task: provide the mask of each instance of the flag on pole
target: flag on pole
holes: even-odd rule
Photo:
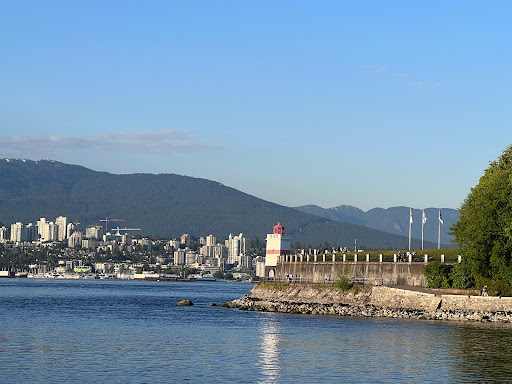
[[[441,216],[441,210],[439,210],[439,221],[443,226],[444,224],[444,223]]]
[[[410,222],[412,225],[413,221],[412,212],[412,208],[410,208]]]
[[[425,224],[427,220],[427,219],[424,209],[422,212],[422,223]]]

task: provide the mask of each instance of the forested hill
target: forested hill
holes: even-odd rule
[[[337,222],[265,201],[223,185],[217,182],[172,174],[138,174],[118,175],[95,171],[79,166],[52,161],[40,161],[1,159],[0,164],[0,220],[6,225],[19,221],[25,223],[34,222],[42,217],[52,220],[61,215],[72,221],[79,221],[84,225],[95,224],[106,217],[124,219],[121,226],[142,228],[142,235],[154,235],[174,237],[187,233],[197,236],[216,235],[219,239],[226,238],[231,233],[235,234],[242,233],[249,238],[258,237],[263,240],[279,220],[285,226],[287,233],[292,236],[292,241],[306,242],[314,245],[327,242],[331,244],[352,246],[356,237],[359,244],[369,249],[386,248],[406,248],[408,238],[350,224]],[[414,244],[414,248],[419,248],[419,244]]]

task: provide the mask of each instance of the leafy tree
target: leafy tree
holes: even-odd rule
[[[217,272],[214,272],[213,277],[217,279],[221,279],[225,276],[224,275],[222,272],[218,271],[215,271]]]
[[[464,262],[475,278],[476,284],[480,289],[480,283],[487,280],[500,281],[501,293],[509,289],[502,284],[512,286],[512,144],[505,149],[497,160],[492,161],[477,185],[472,189],[460,208],[459,220],[452,226],[451,232],[464,258]]]
[[[462,263],[454,266],[450,276],[452,281],[452,287],[460,289],[467,289],[471,288],[475,286],[475,278],[471,269],[468,263]]]

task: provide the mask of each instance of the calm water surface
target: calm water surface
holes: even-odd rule
[[[512,382],[512,327],[502,325],[434,322],[409,320],[361,319],[248,312],[209,306],[211,302],[219,303],[243,296],[253,285],[240,283],[205,282],[201,283],[78,280],[0,279],[0,383],[172,383],[176,382],[319,383],[469,383]],[[189,298],[197,305],[191,307],[178,307],[177,300]]]

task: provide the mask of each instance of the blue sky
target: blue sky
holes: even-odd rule
[[[0,14],[0,157],[51,159],[114,173],[173,173],[215,180],[258,197],[287,206],[314,204],[326,207],[348,204],[364,209],[397,206],[458,208],[488,166],[512,141],[512,102],[510,2],[444,1],[415,2],[407,1],[3,1]]]

